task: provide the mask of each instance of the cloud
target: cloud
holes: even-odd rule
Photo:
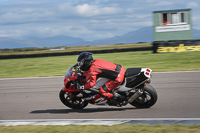
[[[92,17],[90,16],[105,15],[109,15],[118,13],[122,10],[121,9],[113,7],[99,7],[95,5],[96,6],[92,5],[84,4],[83,5],[79,5],[76,7],[79,14],[84,16],[88,16]]]
[[[174,4],[174,2],[172,1],[167,1],[153,0],[147,0],[147,4],[148,2],[147,6],[152,7],[161,7],[170,8],[168,7],[166,6],[170,6]]]
[[[91,5],[86,3],[82,4],[81,4],[74,6],[68,3],[66,3],[59,6],[59,8],[64,14],[64,12],[68,14],[70,14],[68,13],[75,15],[73,16],[88,17],[92,17],[104,15],[110,15],[115,14],[120,12],[121,10],[120,8],[105,6],[104,7],[96,5]]]
[[[1,36],[16,37],[21,35],[25,37],[32,36],[46,37],[48,36],[63,35],[80,36],[92,41],[96,37],[107,37],[107,35],[111,36],[111,33],[105,34],[112,26],[112,30],[117,28],[119,26],[113,26],[114,20],[112,24],[109,19],[106,19],[105,15],[112,19],[110,15],[118,14],[122,11],[121,8],[108,6],[96,5],[86,4],[88,3],[81,4],[77,4],[73,5],[72,3],[59,3],[55,4],[49,3],[44,5],[43,2],[39,4],[36,0],[35,2],[23,2],[15,4],[11,4],[6,8],[2,8],[3,12],[4,13],[0,13],[0,24],[4,25],[3,29],[0,25],[0,30],[4,30],[4,36],[2,33]],[[104,34],[100,33],[102,35],[96,35],[97,33],[96,29],[102,29],[105,31]],[[17,33],[9,34],[13,31],[11,30],[14,29],[21,32],[21,34]],[[12,29],[8,28],[12,26]],[[22,34],[26,32],[26,35]],[[96,36],[92,37],[94,34]]]
[[[89,4],[84,4],[82,5],[78,5],[76,8],[76,9],[79,15],[80,14],[82,16],[91,17],[99,14],[100,13],[100,9],[99,11],[97,6],[87,5]]]
[[[31,23],[39,21],[39,22],[44,21],[48,19],[49,20],[53,17],[55,16],[55,12],[51,10],[47,10],[49,9],[46,7],[39,7],[29,6],[25,4],[26,5],[12,5],[8,6],[5,8],[1,8],[1,5],[0,8],[0,24],[14,24],[27,23]]]
[[[22,31],[20,30],[0,30],[0,37],[10,37],[11,36],[13,38],[19,38],[24,35],[26,34]]]
[[[197,2],[188,2],[186,7],[189,8],[199,8],[199,6]]]
[[[46,37],[60,35],[65,35],[77,37],[80,37],[87,40],[92,40],[111,37],[129,32],[143,27],[152,25],[152,11],[159,10],[176,9],[180,9],[184,7],[194,8],[193,13],[194,26],[199,27],[197,10],[199,6],[198,2],[195,1],[191,2],[188,0],[185,3],[181,0],[170,0],[166,1],[160,0],[146,0],[142,1],[122,0],[58,0],[54,1],[48,0],[28,0],[30,1],[22,0],[8,0],[5,2],[0,2],[0,36],[15,37],[23,38],[30,37]]]

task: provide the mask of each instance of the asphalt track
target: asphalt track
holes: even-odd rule
[[[150,118],[200,118],[200,71],[195,71],[191,72],[180,72],[158,73],[153,73],[153,76],[151,85],[157,90],[158,94],[158,100],[156,104],[152,107],[148,109],[138,109],[130,105],[122,107],[102,106],[88,105],[85,109],[81,110],[73,110],[66,107],[61,103],[58,96],[59,92],[63,85],[63,77],[34,78],[18,79],[0,79],[0,120],[4,120],[47,119],[119,119]]]

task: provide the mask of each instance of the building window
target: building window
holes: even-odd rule
[[[162,19],[161,23],[162,21],[161,25],[169,25],[172,24],[170,25],[176,24],[180,24],[188,22],[186,20],[186,13],[184,12],[180,12],[172,13],[174,12],[170,13],[162,13]]]
[[[168,15],[167,13],[163,13],[162,16],[162,25],[166,25],[169,24],[169,20]]]
[[[186,21],[186,13],[179,13],[181,14],[180,18],[181,16],[181,23],[185,23]]]
[[[178,14],[176,13],[171,13],[171,24],[175,24],[178,23]]]

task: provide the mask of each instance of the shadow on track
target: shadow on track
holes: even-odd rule
[[[60,114],[75,113],[91,113],[100,112],[115,111],[119,111],[132,110],[139,109],[137,108],[132,107],[128,108],[94,108],[78,109],[55,109],[39,110],[35,110],[30,112],[30,114],[36,114],[45,113],[56,114]]]

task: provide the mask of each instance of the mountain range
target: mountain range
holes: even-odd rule
[[[135,31],[129,32],[121,36],[117,36],[110,38],[103,39],[91,41],[87,41],[81,38],[79,38],[68,36],[57,36],[45,38],[27,38],[22,40],[5,37],[0,37],[0,49],[11,48],[9,49],[16,48],[35,47],[48,47],[67,46],[73,46],[100,45],[120,44],[125,43],[129,43],[148,42],[153,42],[153,31],[152,27],[145,27]],[[193,29],[193,39],[200,39],[200,30]]]

